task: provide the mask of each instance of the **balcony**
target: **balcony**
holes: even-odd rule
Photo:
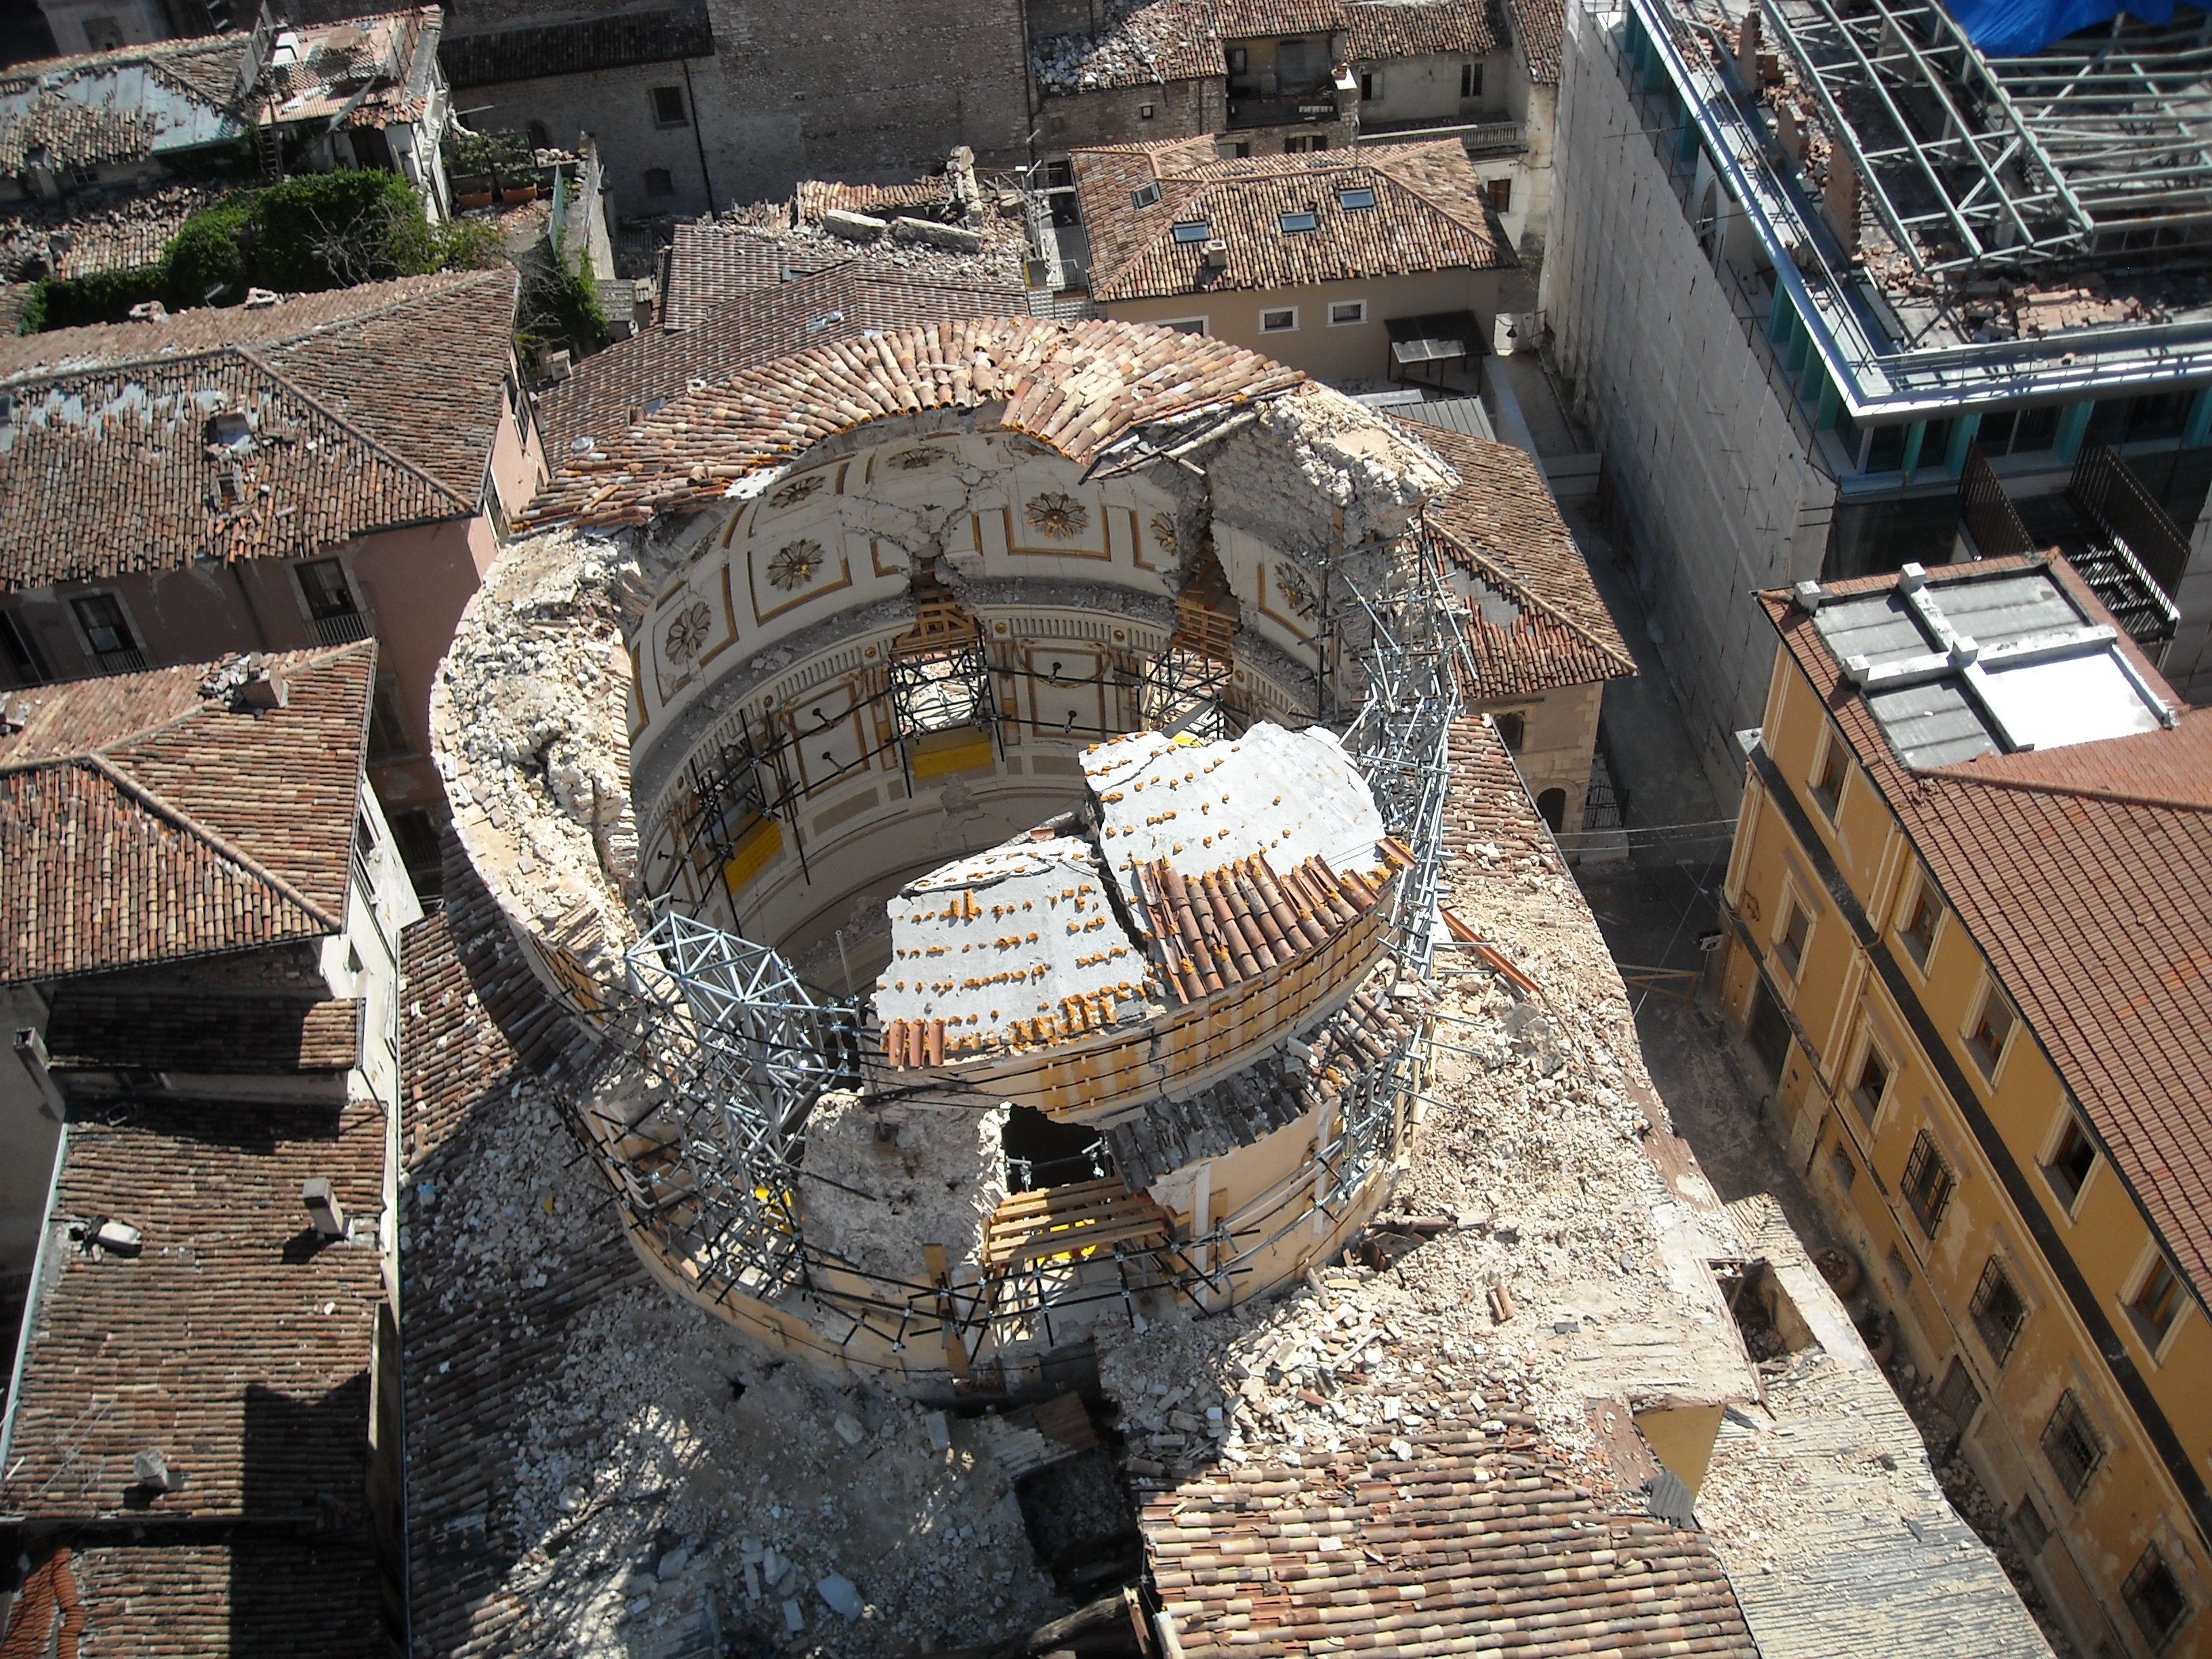
[[[1231,131],[1263,127],[1320,124],[1339,120],[1340,112],[1334,89],[1324,87],[1309,94],[1263,96],[1231,94],[1227,125]]]
[[[101,651],[96,650],[91,653],[101,674],[118,674],[143,672],[149,666],[145,653],[134,647]]]
[[[1460,140],[1472,157],[1493,157],[1525,153],[1528,147],[1524,123],[1516,122],[1469,122],[1456,117],[1437,117],[1382,122],[1362,122],[1359,137],[1360,143]]]
[[[368,638],[372,631],[370,619],[357,611],[346,611],[312,618],[312,627],[318,644],[327,647],[354,643]]]

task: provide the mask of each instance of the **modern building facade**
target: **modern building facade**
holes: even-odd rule
[[[2212,714],[2189,712],[2063,561],[2009,560],[1766,592],[1759,606],[1780,639],[1724,891],[1728,939],[1721,1001],[1772,1084],[1771,1125],[1891,1315],[1900,1358],[1930,1381],[1961,1452],[2007,1514],[2018,1551],[2084,1654],[2203,1653],[2212,1587],[2206,1475],[2212,1416],[2202,1381],[2212,1370],[2212,1207],[2204,1193],[2212,1024]]]
[[[2203,311],[2200,163],[2173,120],[2204,82],[2188,32],[2130,24],[2089,45],[2063,43],[2041,58],[1991,62],[1933,3],[1886,7],[1845,21],[1820,7],[1766,3],[1692,21],[1656,0],[1571,8],[1559,115],[1561,190],[1542,281],[1560,369],[1604,452],[1606,499],[1616,505],[1715,786],[1736,788],[1731,733],[1758,722],[1766,678],[1755,590],[1950,560],[1980,464],[2020,507],[2067,493],[2101,445],[2179,532],[2102,526],[2098,540],[2165,621],[2164,668],[2185,696],[2212,694],[2212,534],[2203,513],[2212,457],[2212,331]],[[2055,90],[2069,75],[2094,88],[2100,112],[2072,127]],[[1982,112],[1899,129],[1882,111],[1887,108]],[[2142,130],[2132,149],[2112,135],[2131,119]]]

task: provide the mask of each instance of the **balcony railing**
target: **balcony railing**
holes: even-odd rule
[[[145,653],[134,647],[106,651],[95,651],[92,654],[102,674],[115,674],[143,672],[149,666]]]
[[[1369,123],[1363,120],[1358,137],[1360,143],[1460,140],[1472,155],[1497,155],[1523,153],[1528,148],[1525,124],[1516,122],[1469,122],[1454,116]]]
[[[346,611],[330,616],[313,618],[312,626],[318,643],[324,646],[338,646],[355,642],[368,638],[372,630],[369,617],[358,611]]]

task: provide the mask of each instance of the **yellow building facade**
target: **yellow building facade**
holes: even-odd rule
[[[2206,1319],[2201,1147],[2212,1141],[2212,1078],[2203,1069],[2212,886],[2212,714],[2188,714],[2063,564],[2011,562],[1765,595],[1781,641],[1724,890],[1723,1006],[1772,1083],[1771,1123],[1893,1322],[1900,1358],[1928,1379],[2040,1586],[2086,1656],[2212,1653],[2205,1474],[2212,1445],[2212,1327]]]

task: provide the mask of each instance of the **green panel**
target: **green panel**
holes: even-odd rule
[[[2070,463],[2078,457],[2081,444],[2095,408],[2094,401],[2084,400],[2065,405],[2062,411],[2052,450],[2060,461]]]
[[[1962,473],[1968,451],[1977,435],[1982,418],[1981,414],[1974,413],[1959,417],[1954,423],[1944,459],[1945,471],[1954,476]]]

